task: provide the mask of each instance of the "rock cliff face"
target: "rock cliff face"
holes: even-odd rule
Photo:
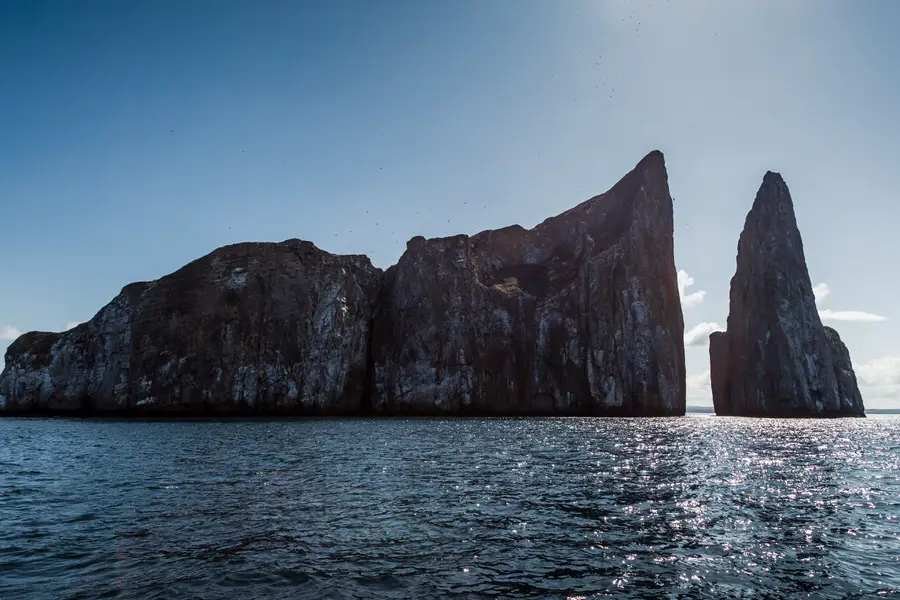
[[[384,299],[374,322],[373,343],[374,381],[373,409],[387,413],[406,412],[428,414],[566,414],[681,415],[685,409],[685,372],[682,317],[673,252],[673,208],[662,154],[654,151],[609,191],[529,230],[516,226],[475,235],[435,239],[413,238],[397,265],[387,271]]]
[[[865,412],[863,401],[852,365],[849,352],[846,346],[842,341],[837,331],[830,327],[824,326],[829,345],[838,386],[838,396],[840,400],[841,415],[852,416],[864,416]]]
[[[609,191],[529,230],[516,226],[475,235],[435,239],[414,238],[397,265],[383,273],[362,256],[335,256],[296,239],[277,244],[240,244],[222,248],[155,282],[130,284],[89,322],[64,333],[26,333],[9,347],[0,381],[0,413],[67,414],[201,415],[218,414],[478,414],[681,415],[685,409],[683,325],[673,254],[673,208],[662,154],[653,151]]]
[[[366,389],[369,328],[373,305],[380,286],[381,273],[363,256],[333,256],[307,242],[292,240],[276,244],[248,243],[224,247],[155,282],[130,284],[91,320],[65,333],[27,333],[7,349],[5,370],[0,378],[0,393],[7,412],[60,413],[71,412],[157,414],[230,414],[354,413],[360,410]]]
[[[780,174],[770,172],[765,175],[739,240],[736,272],[731,281],[729,313],[726,332],[717,332],[710,335],[711,382],[715,412],[721,415],[770,416],[862,416],[864,409],[847,350],[836,331],[822,325],[817,309],[789,191]]]

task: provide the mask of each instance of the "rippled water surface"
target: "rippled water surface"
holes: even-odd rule
[[[888,416],[826,421],[778,421],[690,416],[678,419],[325,420],[216,422],[133,422],[0,419],[0,598],[427,598],[437,597],[594,598],[857,598],[900,597],[900,418]]]

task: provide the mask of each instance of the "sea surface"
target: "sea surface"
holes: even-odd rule
[[[0,595],[1,599],[148,598],[704,598],[900,598],[900,418],[894,415],[840,420],[759,420],[699,415],[665,419],[603,419],[593,418],[330,420],[193,422],[139,422],[49,419],[0,419]]]

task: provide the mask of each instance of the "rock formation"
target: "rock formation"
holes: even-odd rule
[[[373,333],[374,409],[386,412],[489,414],[585,414],[674,415],[685,413],[683,324],[673,252],[673,207],[662,153],[653,152],[609,191],[529,230],[516,226],[477,234],[429,240],[413,238],[397,265],[386,272],[385,299],[376,316]]]
[[[88,323],[64,333],[27,333],[9,347],[0,384],[0,411],[15,413],[226,414],[476,414],[681,415],[685,409],[685,372],[682,317],[673,253],[673,210],[662,153],[652,152],[609,191],[529,230],[517,227],[438,239],[412,238],[398,264],[382,274],[363,256],[334,256],[297,239],[278,244],[241,244],[222,248],[157,281],[130,285]]]
[[[731,281],[727,331],[710,334],[711,382],[715,412],[720,415],[765,416],[863,416],[864,408],[847,350],[836,331],[822,324],[817,309],[789,190],[779,173],[767,172],[746,220],[739,240],[736,271]]]
[[[307,242],[292,240],[281,243],[246,243],[224,247],[155,282],[130,284],[90,321],[62,334],[34,332],[23,335],[8,348],[0,388],[7,412],[47,413],[242,414],[353,413],[360,410],[366,389],[369,325],[382,274],[364,256],[333,256]]]

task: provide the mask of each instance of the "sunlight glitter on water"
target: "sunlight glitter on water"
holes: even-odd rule
[[[875,417],[862,420],[788,421],[688,417],[681,419],[427,419],[156,423],[7,419],[0,425],[0,571],[0,598],[77,598],[109,594],[137,598],[190,598],[207,594],[262,598],[380,597],[661,598],[837,598],[899,595],[900,487],[900,419]]]

